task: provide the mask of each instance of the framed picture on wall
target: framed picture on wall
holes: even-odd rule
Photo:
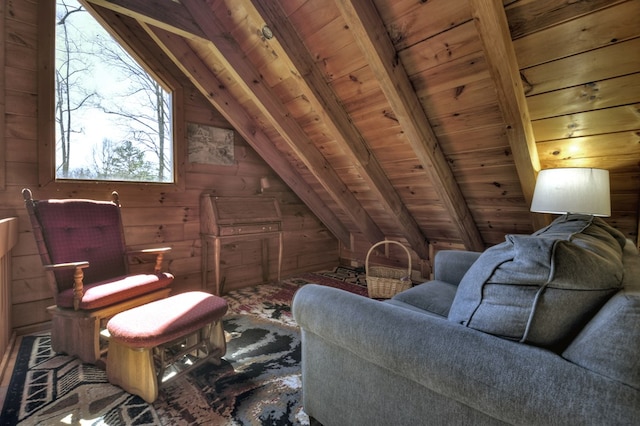
[[[188,162],[193,163],[219,165],[234,165],[234,130],[221,128],[193,123],[187,123],[188,157]]]

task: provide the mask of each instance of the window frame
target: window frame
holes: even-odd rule
[[[45,187],[63,191],[71,185],[76,189],[112,188],[126,186],[142,186],[164,192],[168,190],[181,191],[185,190],[184,177],[185,152],[184,135],[184,91],[177,82],[159,78],[130,46],[123,43],[121,38],[109,28],[105,28],[119,43],[146,71],[165,86],[172,96],[173,182],[148,182],[107,180],[56,179],[55,84],[55,46],[56,42],[55,31],[56,1],[40,0],[38,4],[38,74],[37,78],[38,100],[37,127],[38,137],[37,143],[38,151],[38,183],[41,188]],[[103,23],[93,8],[85,2],[80,0],[81,4],[99,23]]]

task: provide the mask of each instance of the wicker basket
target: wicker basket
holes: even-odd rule
[[[402,244],[398,242],[389,240],[384,240],[373,245],[368,252],[365,260],[366,280],[369,297],[384,299],[390,298],[396,294],[409,288],[413,285],[410,278],[412,268],[411,257],[408,249]],[[396,244],[403,248],[406,253],[408,260],[408,265],[407,270],[404,270],[382,266],[369,266],[369,257],[375,248],[384,244]]]

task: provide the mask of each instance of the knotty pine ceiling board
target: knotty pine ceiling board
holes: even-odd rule
[[[513,163],[510,147],[508,145],[495,148],[470,151],[457,154],[446,155],[453,171],[468,169],[480,170],[486,168],[500,166]]]
[[[491,127],[498,123],[503,121],[502,114],[498,105],[495,102],[489,105],[481,105],[471,108],[465,110],[461,110],[451,114],[436,116],[430,116],[430,122],[434,131],[437,136],[461,132],[478,130],[487,127]]]
[[[335,93],[339,94],[341,102],[346,109],[357,108],[357,105],[363,103],[362,98],[366,98],[371,91],[380,91],[379,85],[374,74],[368,66],[363,67],[352,71],[342,77],[335,79],[330,83]]]
[[[390,142],[395,140],[388,138],[382,137],[377,139],[369,138],[370,146],[372,150],[380,160],[380,162],[386,164],[409,159],[413,160],[418,167],[419,163],[415,157],[415,154],[408,144],[398,144]]]
[[[640,79],[637,72],[629,75],[591,82],[550,92],[532,96],[527,98],[531,119],[534,120],[561,115],[590,111],[590,110],[614,107],[621,104],[631,104],[640,99]]]
[[[424,96],[420,98],[421,103],[427,112],[429,117],[435,117],[449,115],[473,108],[484,106],[496,105],[495,87],[490,79],[471,82],[465,85]]]
[[[303,38],[312,56],[317,61],[324,60],[329,57],[335,52],[346,48],[355,42],[342,16],[339,15],[316,32],[310,34]]]
[[[481,174],[485,177],[492,170],[499,168],[502,175],[502,181],[506,180],[519,181],[512,156],[511,149],[506,138],[494,139],[502,143],[495,146],[481,145],[478,149],[462,150],[449,153],[445,155],[456,178],[463,173]],[[447,135],[447,147],[460,147],[459,140],[464,139],[465,135],[474,131],[472,130],[468,132],[451,134]],[[468,198],[473,196],[473,192],[464,192]],[[492,132],[496,128],[487,128]]]
[[[541,164],[545,168],[558,167],[559,164],[574,164],[585,159],[591,161],[602,158],[607,159],[614,158],[614,170],[627,170],[632,171],[637,170],[640,156],[640,135],[635,131],[613,133],[541,142],[537,143]]]
[[[515,164],[512,162],[489,167],[480,167],[475,169],[471,168],[464,168],[456,169],[454,174],[460,186],[467,185],[472,185],[485,186],[490,189],[494,193],[503,196],[509,195],[505,190],[505,186],[518,183],[519,181],[515,168]],[[511,194],[518,196],[522,196],[521,188],[518,187],[517,191],[511,189]],[[477,194],[471,190],[469,198],[474,198]]]
[[[627,105],[604,109],[589,111],[573,114],[537,120],[532,122],[534,133],[537,141],[544,141],[558,139],[562,139],[608,133],[635,130],[640,128],[640,103]]]
[[[407,70],[424,71],[483,50],[473,21],[468,22],[432,37],[421,41],[418,43],[397,53]]]
[[[579,1],[568,1],[559,3],[555,0],[520,0],[508,5],[505,1],[505,11],[509,25],[512,39],[516,40],[529,34],[534,33],[597,11],[601,9],[614,6],[627,0],[601,0]]]
[[[306,128],[311,125],[319,123],[321,119],[319,112],[314,110],[313,106],[306,97],[305,95],[300,92],[300,88],[298,87],[295,97],[285,103],[279,96],[278,98],[283,104],[292,117],[298,121],[302,127]]]
[[[471,19],[470,9],[466,1],[434,0],[423,2],[418,2],[409,0],[397,1],[390,1],[376,0],[376,6],[385,24],[397,51],[401,51],[409,46],[412,46],[423,40],[452,29]]]
[[[373,113],[368,115],[366,119],[354,120],[354,124],[359,128],[362,135],[366,139],[369,149],[377,155],[380,161],[384,161],[383,150],[396,149],[400,150],[408,155],[415,156],[415,152],[407,142],[401,127],[394,118],[390,118],[387,113],[384,111],[380,113]]]
[[[596,12],[531,34],[514,41],[514,47],[517,53],[520,68],[526,68],[602,47],[637,37],[638,16],[640,18],[640,1],[629,1],[614,8],[607,8]],[[539,48],[544,45],[544,49]]]
[[[340,16],[339,11],[332,2],[328,2],[313,0],[308,0],[299,5],[294,6],[289,2],[282,2],[282,8],[288,12],[288,19],[296,28],[302,39],[306,39],[311,35],[316,33]]]
[[[499,244],[505,241],[505,234],[515,234],[524,235],[532,233],[531,226],[518,221],[512,221],[507,218],[501,217],[498,212],[494,211],[485,215],[481,214],[478,215],[478,226],[481,233],[489,245]]]
[[[473,82],[484,81],[491,78],[487,66],[483,52],[475,52],[473,53],[429,69],[422,72],[419,70],[408,70],[413,85],[417,95],[421,98],[445,91],[450,90],[463,90],[465,86]]]
[[[351,43],[336,51],[332,51],[326,56],[321,56],[316,58],[316,65],[323,71],[326,76],[326,80],[330,83],[334,80],[339,79],[342,77],[348,76],[350,72],[361,69],[367,65],[365,58],[362,55],[356,43]]]
[[[398,179],[410,177],[414,179],[427,182],[430,184],[427,174],[417,160],[412,157],[411,157],[396,161],[390,161],[385,163],[387,174],[392,181]]]
[[[426,176],[422,176],[419,169],[414,169],[416,173],[406,173],[403,175],[395,177],[392,180],[398,191],[402,196],[415,205],[428,204],[439,205],[442,209],[442,206],[437,193],[433,188]]]
[[[638,158],[637,153],[635,156],[627,154],[618,154],[605,157],[581,158],[575,158],[559,160],[554,161],[550,160],[543,163],[545,167],[549,168],[566,167],[591,167],[607,169],[611,172],[635,172],[638,168]]]
[[[353,122],[363,135],[376,130],[386,128],[391,128],[396,131],[392,133],[399,137],[387,139],[389,143],[402,144],[404,143],[404,135],[400,133],[401,129],[396,118],[389,110],[391,108],[385,103],[373,106],[365,111],[361,111],[358,117],[351,116]],[[375,145],[368,143],[369,147],[375,149]]]
[[[506,179],[504,175],[508,173],[517,177],[516,172],[512,172],[508,169],[515,169],[515,166],[505,167],[496,167],[480,172],[467,170],[457,171],[455,175],[463,193],[470,194],[467,198],[469,203],[473,203],[477,205],[495,205],[499,204],[505,207],[517,201],[524,201],[519,181],[512,178]]]
[[[285,107],[290,107],[292,108],[287,110],[291,117],[295,118],[299,125],[304,128],[311,129],[317,127],[322,130],[315,133],[325,135],[327,139],[335,140],[335,136],[326,130],[326,127],[319,112],[315,110],[304,94],[301,94],[295,101],[285,104]]]
[[[301,97],[299,87],[299,83],[296,78],[289,78],[279,82],[272,87],[274,94],[285,104],[294,101],[298,98]]]
[[[450,155],[458,153],[462,153],[472,151],[507,146],[509,145],[506,135],[503,123],[497,123],[492,126],[486,127],[482,129],[468,131],[451,134],[440,135],[439,138],[442,144],[445,155]]]
[[[627,41],[611,45],[521,70],[525,84],[525,89],[527,96],[565,88],[629,74],[637,73],[640,68],[640,55],[630,52],[640,52],[640,37]],[[567,70],[574,70],[568,73]]]
[[[343,106],[345,110],[354,121],[365,120],[373,115],[373,116],[382,114],[386,110],[390,109],[386,98],[381,90],[380,90],[378,85],[374,90],[370,90],[358,96],[357,102],[344,103]]]
[[[518,208],[514,208],[510,210],[506,210],[497,206],[493,207],[474,206],[474,210],[477,214],[477,218],[480,223],[495,223],[499,222],[504,223],[511,223],[516,226],[522,223],[522,214],[529,214],[528,209],[523,204]],[[517,233],[525,233],[523,232],[514,232]]]

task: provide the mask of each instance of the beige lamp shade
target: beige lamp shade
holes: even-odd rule
[[[557,168],[541,170],[538,175],[530,211],[534,212],[560,214],[573,213],[607,217],[611,215],[610,204],[610,197],[609,174],[608,170],[591,168]]]

